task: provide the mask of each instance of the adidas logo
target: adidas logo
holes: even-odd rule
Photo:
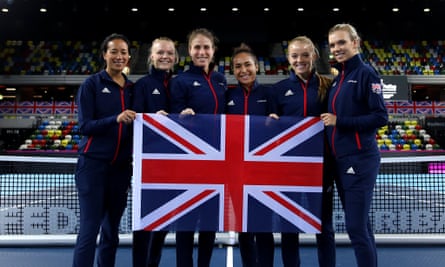
[[[355,172],[352,166],[348,168],[346,172],[348,174],[355,174]]]
[[[226,104],[229,106],[235,106],[235,104],[233,100],[231,100]]]
[[[153,95],[160,95],[160,93],[158,89],[156,87],[152,92]]]
[[[100,92],[105,93],[111,93],[111,91],[107,88],[106,87]]]
[[[194,81],[193,84],[193,86],[198,87],[196,86],[201,86],[201,85],[198,81]]]
[[[294,94],[290,88],[285,94],[285,96],[289,96],[294,95]]]

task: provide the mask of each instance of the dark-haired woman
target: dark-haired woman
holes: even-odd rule
[[[79,230],[73,256],[73,267],[93,267],[97,249],[97,265],[103,267],[113,267],[119,242],[119,226],[122,216],[127,204],[127,198],[132,175],[132,124],[136,114],[131,108],[132,102],[132,83],[123,72],[130,59],[129,41],[123,34],[110,34],[103,42],[101,48],[101,54],[105,64],[104,70],[90,76],[81,84],[77,94],[78,116],[79,129],[83,137],[79,145],[79,156],[75,174],[75,181],[78,194],[80,209],[80,219]]]

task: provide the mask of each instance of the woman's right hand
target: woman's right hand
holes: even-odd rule
[[[119,114],[116,119],[117,123],[121,123],[130,124],[135,120],[136,116],[136,112],[132,110],[125,110]]]
[[[184,108],[186,109],[182,110],[180,114],[183,115],[195,115],[195,113],[192,108]]]

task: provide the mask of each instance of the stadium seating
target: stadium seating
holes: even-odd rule
[[[384,42],[375,40],[376,41],[363,41],[363,48],[364,58],[368,60],[370,64],[374,66],[382,75],[438,75],[445,74],[445,68],[444,66],[445,60],[443,56],[445,51],[445,41],[435,41],[431,42],[423,41]]]
[[[78,144],[80,140],[81,136],[79,132],[77,121],[63,117],[58,117],[50,116],[46,119],[43,119],[42,121],[29,136],[23,136],[23,142],[18,149],[21,151],[37,151],[35,150],[58,152],[58,151],[69,152],[75,152],[78,148]],[[409,118],[392,118],[389,124],[379,129],[376,135],[378,145],[381,151],[433,151],[442,150],[441,146],[435,140],[426,130],[420,121],[413,117]]]
[[[379,129],[376,135],[377,142],[381,151],[425,151],[440,150],[442,149],[433,137],[428,133],[417,119],[413,118],[404,118],[391,120],[389,124]]]
[[[78,146],[81,136],[79,132],[77,121],[70,119],[65,116],[58,117],[50,116],[44,119],[36,128],[32,134],[24,137],[24,141],[18,149],[22,151],[38,150],[47,151],[53,151],[76,152],[78,148]]]
[[[95,41],[82,42],[78,41],[63,41],[7,40],[0,43],[0,75],[86,75],[96,72],[100,69],[100,60],[99,42]],[[445,75],[445,41],[414,41],[410,40],[398,41],[365,40],[362,45],[362,49],[365,59],[383,75]],[[76,121],[60,117],[55,118],[50,116],[35,127],[31,133],[26,132],[27,136],[20,136],[20,150],[64,150],[75,151],[80,138]],[[393,122],[381,129],[376,137],[381,151],[402,151],[435,150],[440,148],[433,136],[437,133],[427,133],[418,120],[415,124],[412,120],[403,121]],[[287,75],[289,70],[286,57],[287,47],[287,41],[271,44],[268,55],[259,55],[259,75]],[[149,44],[137,41],[131,42],[132,66],[138,66],[141,75],[146,72],[146,61]],[[333,62],[329,57],[329,49],[325,41],[318,45],[322,59],[317,64],[317,70],[329,71],[329,64]],[[176,73],[186,70],[191,60],[187,53],[187,45],[181,42],[178,46],[180,58],[175,70]],[[216,62],[216,71],[231,75],[230,62],[230,55],[223,55]],[[15,136],[12,141],[16,142],[19,137]]]
[[[59,74],[78,75],[86,75],[96,72],[101,68],[100,64],[99,42],[95,41],[90,42],[72,41],[34,41],[8,40],[0,44],[0,75],[29,75],[34,74],[55,75]],[[445,75],[445,41],[440,40],[432,41],[394,41],[364,40],[362,47],[364,58],[379,71],[381,75]],[[260,65],[259,74],[270,75],[287,74],[288,68],[285,54],[287,50],[287,41],[271,44],[269,55],[258,55]],[[131,47],[133,74],[142,74],[146,72],[147,51],[149,44],[137,41],[133,41]],[[320,59],[317,64],[320,73],[329,73],[329,63],[333,63],[329,57],[329,50],[326,42],[318,45],[320,53]],[[190,59],[187,55],[186,44],[182,43],[178,45],[180,61],[175,70],[177,73],[186,70]],[[222,55],[217,61],[217,71],[230,75],[230,55]]]

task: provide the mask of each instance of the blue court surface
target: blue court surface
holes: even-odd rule
[[[45,247],[41,246],[29,247],[3,247],[0,247],[0,266],[5,267],[70,267],[72,258],[73,246],[53,246]],[[445,266],[445,245],[385,245],[378,247],[379,267],[441,267]],[[233,247],[215,247],[211,267],[242,267],[238,247]],[[352,250],[348,245],[340,245],[337,249],[337,267],[355,267],[356,265]],[[300,252],[302,262],[301,267],[317,267],[316,254],[316,247],[309,245],[302,245]],[[116,267],[132,267],[131,250],[131,245],[120,246],[117,256]],[[160,267],[175,267],[175,247],[168,245],[164,249]],[[275,267],[281,267],[281,249],[277,247],[275,253]]]

